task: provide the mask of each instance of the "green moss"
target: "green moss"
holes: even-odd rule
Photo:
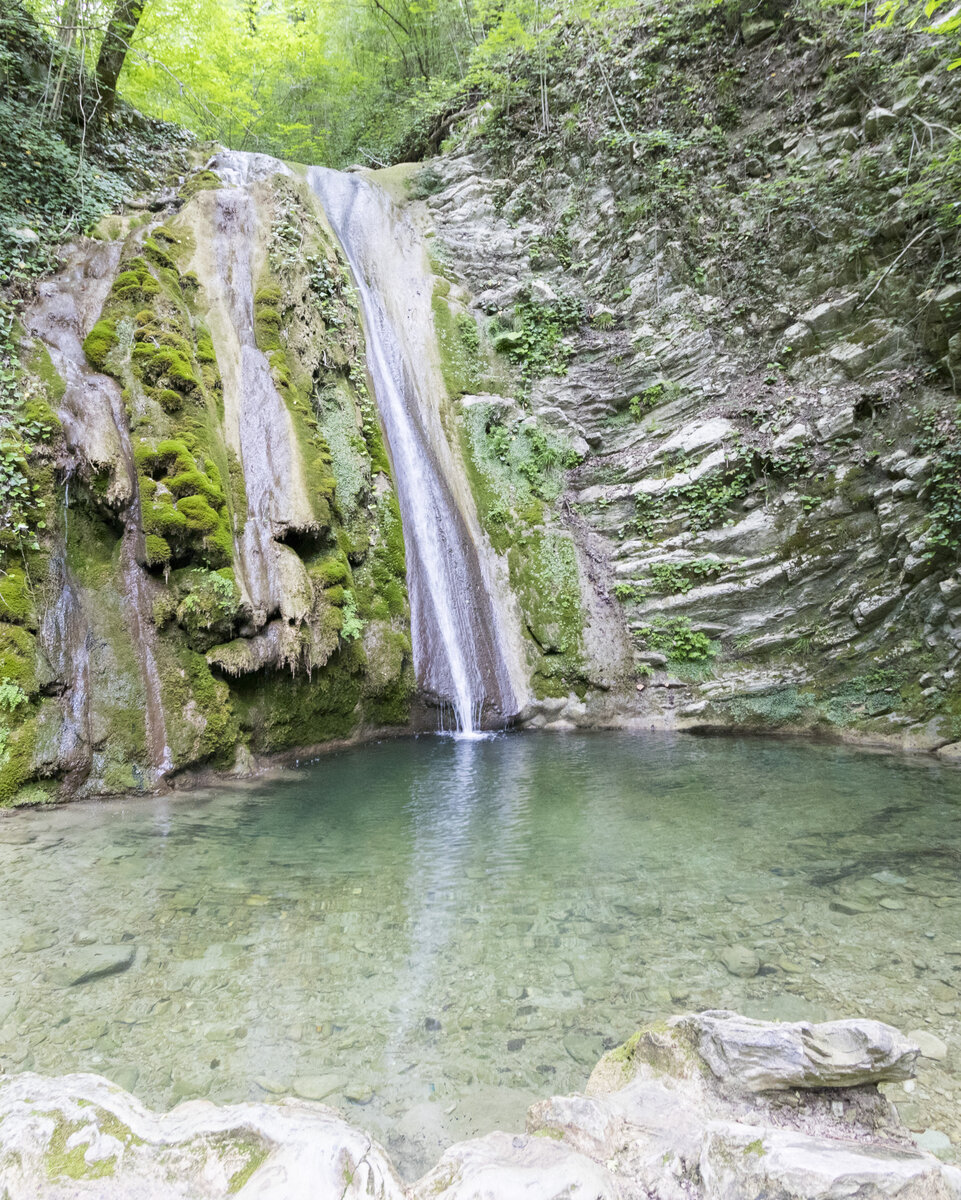
[[[187,531],[203,535],[212,533],[217,529],[219,522],[218,514],[210,505],[206,497],[194,494],[185,496],[177,501],[177,509],[185,518]]]
[[[29,630],[21,626],[0,622],[0,679],[12,681],[31,695],[37,691],[36,670],[36,638]]]
[[[20,567],[11,567],[5,571],[0,570],[0,621],[28,626],[28,628],[36,629],[36,614],[28,578]]]
[[[215,678],[204,656],[187,646],[165,648],[165,660],[161,665],[161,684],[168,736],[177,762],[195,762],[208,761],[227,766],[233,759],[235,748],[241,738],[228,686],[223,680]]]
[[[325,558],[311,569],[311,575],[317,579],[323,587],[330,587],[335,584],[348,583],[351,578],[350,566],[346,559],[339,556]]]
[[[154,533],[150,533],[145,536],[145,551],[147,565],[151,567],[166,566],[171,561],[171,548],[168,542],[163,538]]]
[[[180,600],[176,610],[177,621],[187,634],[196,649],[205,650],[229,638],[240,613],[241,595],[230,569],[217,572],[194,569],[177,571],[174,581]]]
[[[362,698],[365,660],[361,643],[357,641],[344,646],[333,654],[324,667],[314,672],[310,678],[277,671],[261,671],[231,682],[231,691],[242,727],[249,732],[252,748],[259,753],[267,753],[295,746],[307,746],[350,735],[360,722],[359,706]]]
[[[627,1065],[632,1063],[643,1035],[643,1031],[637,1031],[623,1043],[609,1052],[608,1057],[609,1061]]]
[[[455,397],[480,389],[479,339],[475,323],[469,315],[462,312],[455,314],[448,300],[435,289],[432,304],[435,328],[440,354],[442,374],[449,395]]]
[[[169,439],[155,444],[143,440],[135,449],[135,459],[140,475],[141,517],[144,534],[164,539],[169,550],[167,557],[156,559],[165,565],[170,562],[200,561],[213,568],[228,565],[232,559],[233,543],[227,498],[223,490],[221,472],[212,458],[204,455],[203,470],[184,439]]]
[[[155,398],[158,402],[166,414],[171,415],[178,413],[181,409],[183,405],[183,395],[175,390],[168,388],[160,388],[155,394]]]
[[[118,342],[116,321],[111,318],[102,318],[95,325],[84,341],[83,346],[84,352],[89,363],[98,371],[104,371],[107,357],[116,347]]]
[[[552,529],[530,532],[522,543],[512,546],[508,556],[511,578],[527,619],[528,630],[541,649],[550,654],[575,657],[580,653],[583,621],[577,560],[572,538]]]
[[[205,169],[192,175],[180,190],[180,195],[185,201],[190,199],[200,191],[209,190],[214,190],[224,187],[221,179],[213,172]]]
[[[30,716],[15,727],[11,727],[4,715],[0,712],[0,807],[8,807],[16,803],[18,791],[35,776],[35,752],[38,733],[38,724],[35,717]]]
[[[43,386],[48,414],[44,416],[44,420],[56,419],[54,410],[58,408],[66,391],[66,382],[56,370],[46,346],[41,341],[35,341],[32,353],[27,364],[29,369],[40,381]]]
[[[176,265],[165,247],[161,246],[157,240],[156,235],[161,231],[155,231],[155,236],[151,237],[146,238],[143,243],[144,256],[157,267],[176,271]],[[175,242],[175,237],[171,236]]]
[[[249,1140],[240,1145],[235,1143],[234,1147],[246,1158],[244,1165],[232,1173],[228,1181],[228,1194],[236,1194],[243,1188],[253,1175],[266,1160],[269,1153],[268,1147],[262,1142]]]
[[[199,381],[184,351],[172,345],[157,346],[149,343],[139,343],[133,347],[132,361],[139,370],[144,381],[155,386],[168,387],[188,396],[199,388]]]

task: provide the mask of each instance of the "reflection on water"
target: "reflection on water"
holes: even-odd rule
[[[540,734],[461,742],[437,737],[391,742],[336,754],[287,777],[217,792],[22,813],[0,823],[0,962],[0,1064],[6,1070],[99,1070],[158,1108],[202,1094],[220,1102],[298,1092],[339,1106],[386,1143],[409,1173],[422,1169],[451,1140],[500,1126],[518,1127],[532,1099],[581,1087],[598,1056],[644,1021],[689,1007],[722,1006],[773,1018],[869,1015],[937,1033],[950,1044],[946,1063],[925,1062],[917,1091],[895,1095],[912,1125],[933,1125],[958,1138],[956,1053],[961,972],[961,774],[935,764],[815,746],[609,734],[551,736]],[[736,941],[757,952],[761,970],[750,979],[729,974],[719,954]],[[133,946],[137,956],[122,973],[71,985],[82,973],[128,961]]]

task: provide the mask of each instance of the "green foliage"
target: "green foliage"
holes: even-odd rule
[[[27,703],[27,694],[21,686],[7,677],[0,681],[0,709],[10,713],[15,712],[18,708]]]
[[[653,592],[686,594],[701,582],[715,577],[724,570],[725,564],[713,559],[703,559],[680,563],[656,563],[651,569],[651,582],[649,590]]]
[[[21,555],[25,550],[40,551],[40,538],[47,526],[46,513],[53,491],[52,473],[48,464],[49,444],[59,431],[59,423],[43,397],[36,392],[21,367],[18,340],[19,329],[12,309],[0,301],[0,549],[16,549]]]
[[[495,348],[503,349],[507,356],[521,368],[522,377],[528,382],[545,375],[564,375],[574,350],[562,340],[584,319],[583,303],[577,298],[567,296],[548,301],[531,299],[518,301],[513,310],[513,328],[508,339],[501,338],[499,344],[495,333],[494,342]]]
[[[891,27],[896,21],[909,29],[917,29],[941,37],[955,37],[961,49],[961,9],[957,4],[950,5],[948,0],[883,0],[875,9],[875,29]],[[961,54],[947,65],[947,70],[953,70],[961,67]]]
[[[670,618],[657,616],[650,625],[637,629],[637,636],[649,649],[665,653],[670,661],[681,663],[704,663],[716,654],[716,648],[707,635],[692,628],[689,619],[681,617]]]
[[[640,420],[644,413],[662,404],[676,399],[681,390],[679,385],[669,382],[655,384],[647,388],[639,395],[632,396],[628,403],[628,411],[635,420]]]
[[[186,633],[193,648],[202,652],[219,642],[228,641],[233,635],[233,629],[240,613],[241,595],[231,570],[227,568],[217,572],[198,569],[188,569],[175,573],[174,583],[177,595],[181,596],[174,613],[177,622]]]
[[[961,550],[961,419],[947,409],[937,413],[919,417],[919,429],[916,441],[916,451],[931,456],[933,461],[924,482],[924,496],[929,518],[926,534],[927,552],[929,556],[945,552],[957,555]]]
[[[25,280],[57,264],[56,243],[93,225],[105,211],[116,208],[145,169],[157,169],[171,152],[182,150],[188,139],[181,129],[159,122],[148,122],[121,103],[111,124],[98,127],[95,136],[90,124],[94,91],[81,54],[91,30],[85,27],[80,37],[51,38],[20,0],[6,0],[0,7],[0,283]],[[74,21],[86,26],[88,19],[81,6],[70,7]],[[47,5],[35,4],[43,16],[47,17]]]
[[[340,630],[340,635],[343,640],[349,642],[357,640],[363,632],[365,625],[364,621],[358,616],[356,599],[352,591],[345,591],[341,608],[342,616],[342,622]]]

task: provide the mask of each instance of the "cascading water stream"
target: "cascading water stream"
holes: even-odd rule
[[[430,303],[432,284],[421,246],[402,225],[386,193],[357,176],[314,166],[308,177],[344,250],[359,291],[366,328],[368,363],[392,458],[401,511],[407,557],[415,668],[420,685],[439,700],[453,705],[459,736],[476,736],[484,720],[504,723],[518,711],[522,687],[512,674],[504,629],[507,621],[498,608],[478,545],[481,535],[468,497],[458,496],[459,477],[440,420],[440,402],[445,394],[435,351]]]

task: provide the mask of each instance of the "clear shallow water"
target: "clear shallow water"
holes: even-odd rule
[[[449,1141],[497,1127],[520,1128],[526,1106],[540,1096],[581,1088],[598,1056],[647,1020],[690,1007],[726,1006],[759,1016],[799,1019],[863,1014],[938,1033],[950,1046],[946,1063],[925,1061],[916,1091],[894,1094],[915,1127],[936,1126],[958,1140],[961,955],[961,773],[928,762],[780,742],[639,736],[535,734],[465,742],[432,737],[375,744],[330,756],[286,777],[210,792],[19,813],[0,823],[0,1063],[5,1070],[94,1070],[115,1079],[156,1108],[202,1094],[222,1102],[294,1091],[320,1093],[385,1142],[408,1175],[423,1170]],[[90,954],[89,944],[136,947],[134,963],[121,974],[67,987],[62,972]],[[735,942],[757,951],[763,966],[753,979],[731,976],[718,955]]]

